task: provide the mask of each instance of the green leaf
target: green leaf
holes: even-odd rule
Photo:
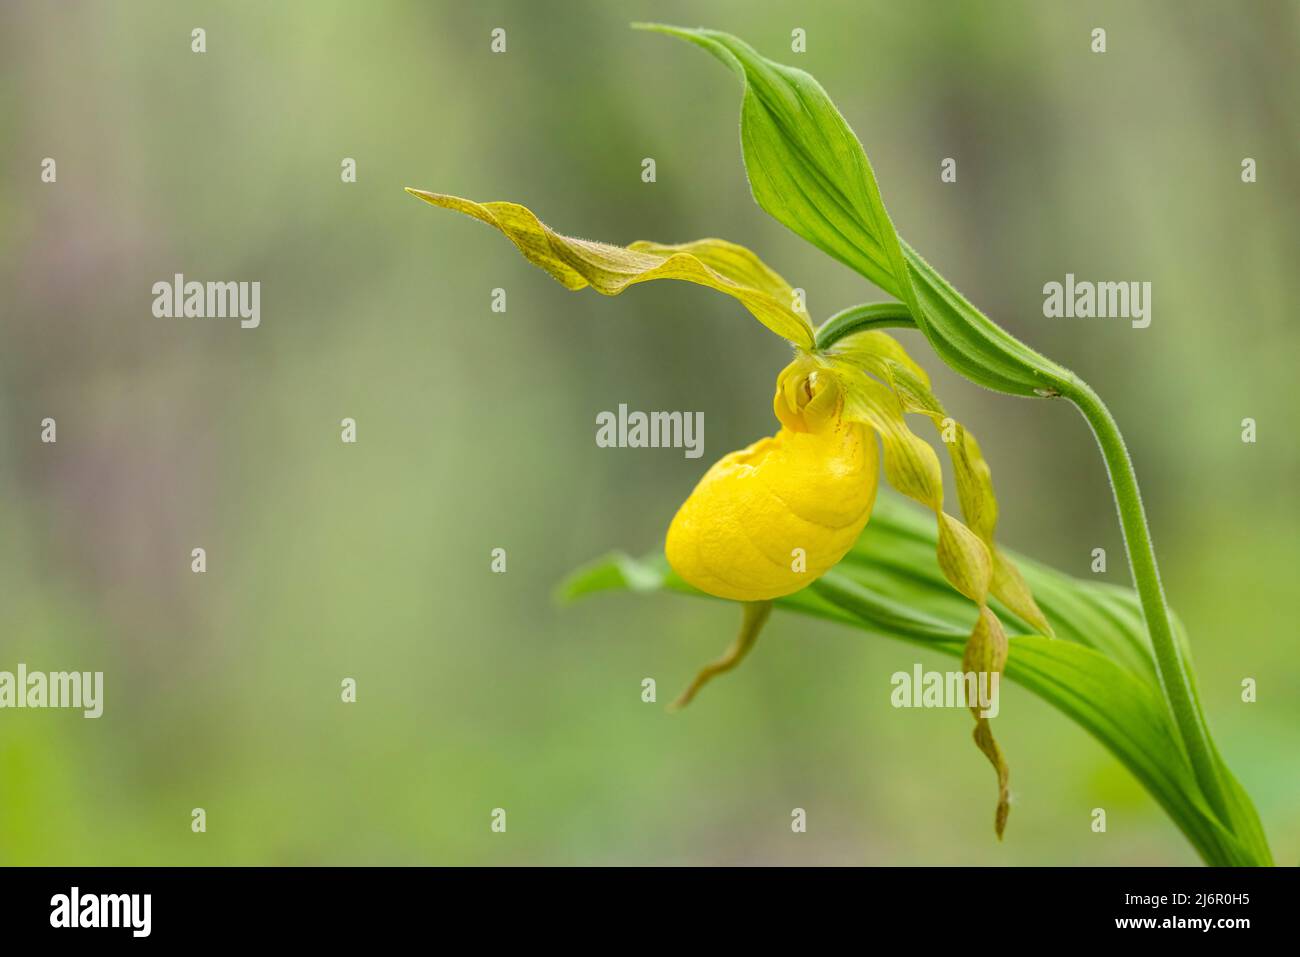
[[[1014,630],[1028,626],[1007,608],[994,605],[1012,633],[1005,675],[1051,704],[1102,743],[1158,802],[1208,864],[1233,866],[1266,865],[1273,863],[1253,805],[1225,766],[1222,770],[1234,809],[1231,822],[1220,821],[1210,809],[1164,708],[1137,599],[1131,590],[1073,578],[1021,556],[1012,555],[1057,633],[1056,640]],[[804,590],[776,601],[776,608],[829,620],[960,658],[977,610],[953,591],[942,574],[936,558],[937,530],[927,513],[887,495],[880,496],[870,523],[854,549],[837,567]],[[666,590],[700,595],[675,576],[659,554],[641,562],[618,554],[576,571],[561,588],[561,596],[570,599],[608,590]]]
[[[734,71],[743,83],[741,135],[744,162],[755,202],[788,228],[903,301],[938,355],[960,373],[988,388],[1023,396],[1060,394],[1074,379],[1072,373],[1022,344],[984,316],[898,236],[884,205],[872,168],[858,139],[819,83],[808,73],[764,58],[742,41],[726,33],[638,23],[637,27],[677,36],[705,49]]]

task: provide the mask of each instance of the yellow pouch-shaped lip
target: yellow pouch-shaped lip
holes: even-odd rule
[[[869,519],[877,488],[877,453],[874,439],[860,424],[840,419],[838,407],[804,417],[795,409],[780,432],[722,458],[708,470],[676,515],[668,531],[665,551],[671,567],[688,583],[713,596],[743,601],[767,600],[797,592],[838,563],[856,541]],[[779,386],[777,398],[778,409],[784,396]],[[813,428],[800,432],[789,425]],[[805,403],[818,397],[805,395]]]

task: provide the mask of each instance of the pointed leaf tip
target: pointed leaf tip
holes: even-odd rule
[[[630,24],[631,29],[642,31],[651,32],[656,32],[673,35],[678,35],[691,32],[685,28],[663,23],[643,21],[635,21]]]

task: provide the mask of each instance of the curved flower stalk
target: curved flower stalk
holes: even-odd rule
[[[723,457],[709,469],[673,519],[666,536],[666,558],[682,579],[709,595],[747,603],[741,634],[725,656],[704,669],[675,705],[683,707],[708,680],[736,665],[752,646],[774,600],[799,591],[837,565],[858,540],[872,513],[880,467],[877,438],[883,451],[883,474],[895,489],[928,508],[937,517],[937,560],[951,587],[974,604],[978,613],[963,655],[964,669],[984,678],[1004,671],[1008,647],[1004,626],[988,602],[994,597],[1045,637],[1053,632],[1017,569],[994,544],[997,507],[988,468],[973,437],[946,413],[931,391],[928,376],[886,332],[870,329],[848,330],[830,346],[818,347],[815,333],[791,286],[746,248],[714,238],[674,246],[644,241],[621,247],[568,237],[550,229],[525,207],[505,202],[482,203],[410,188],[411,193],[429,204],[462,212],[502,231],[526,258],[574,291],[589,286],[608,296],[652,279],[677,279],[700,284],[734,297],[768,328],[793,344],[796,357],[778,376],[773,408],[781,427],[776,434]],[[931,419],[950,450],[965,524],[945,511],[941,469],[934,449],[912,432],[906,418],[911,412]],[[1002,835],[1009,807],[1008,767],[979,701],[969,703],[976,722],[974,740],[998,773],[995,831]]]

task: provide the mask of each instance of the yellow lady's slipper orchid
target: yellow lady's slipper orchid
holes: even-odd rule
[[[608,296],[651,279],[678,279],[707,286],[736,298],[766,327],[794,344],[795,358],[778,377],[773,409],[782,427],[775,434],[723,457],[708,470],[672,520],[666,537],[665,555],[678,577],[703,592],[744,603],[744,619],[738,639],[722,657],[704,668],[676,704],[685,705],[705,682],[736,665],[752,646],[776,599],[795,593],[834,567],[854,545],[871,517],[880,469],[894,488],[934,511],[939,528],[938,563],[951,585],[974,604],[979,612],[962,661],[966,671],[998,673],[1005,667],[1009,646],[1000,620],[988,603],[992,597],[1044,636],[1052,631],[1016,568],[993,543],[998,511],[987,466],[973,437],[949,416],[931,392],[928,377],[893,338],[880,331],[856,332],[819,351],[809,317],[790,285],[746,248],[712,238],[675,246],[640,241],[625,248],[567,237],[553,231],[522,205],[500,202],[481,204],[447,195],[408,190],[430,204],[459,211],[501,230],[526,257],[573,291],[589,286]],[[934,449],[910,431],[907,415],[931,418],[951,456],[964,523],[944,511],[941,469]],[[996,829],[1001,836],[1009,801],[1007,766],[986,717],[974,706],[976,744],[996,768],[999,788]]]

